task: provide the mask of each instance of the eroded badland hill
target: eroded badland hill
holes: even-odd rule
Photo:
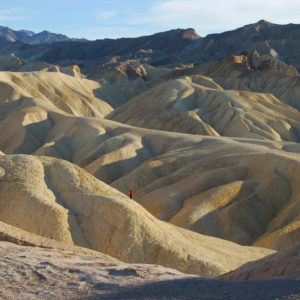
[[[300,295],[299,271],[300,237],[300,93],[299,56],[295,53],[299,47],[299,25],[278,25],[261,21],[236,30],[202,38],[193,29],[172,31],[134,39],[58,42],[54,41],[28,42],[25,38],[30,32],[17,33],[4,29],[0,50],[0,257],[1,299],[179,299],[297,299]],[[128,198],[129,189],[134,190],[133,199]]]

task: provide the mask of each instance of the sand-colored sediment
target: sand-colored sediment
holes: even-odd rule
[[[208,276],[216,276],[234,269],[246,262],[257,259],[272,253],[273,251],[261,248],[245,247],[223,240],[198,234],[158,220],[149,213],[141,206],[113,188],[98,180],[83,170],[67,162],[50,158],[19,155],[7,155],[0,158],[1,175],[0,188],[0,220],[10,225],[41,236],[59,241],[71,246],[75,245],[92,249],[120,259],[125,262],[158,264],[174,268],[183,272]]]

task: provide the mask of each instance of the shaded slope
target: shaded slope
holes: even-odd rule
[[[28,232],[16,227],[12,226],[0,221],[0,242],[6,242],[13,243],[17,245],[36,247],[47,249],[53,249],[63,251],[68,251],[80,254],[85,254],[91,256],[95,256],[103,258],[108,258],[113,260],[113,258],[96,251],[91,250],[87,248],[80,247],[71,245],[51,239],[47,238]]]
[[[19,297],[34,299],[45,299],[62,298],[66,299],[83,298],[87,298],[95,293],[100,296],[119,287],[121,291],[123,286],[141,285],[146,284],[151,282],[195,277],[196,276],[186,275],[174,270],[159,266],[136,264],[126,264],[115,259],[106,256],[99,253],[99,257],[94,257],[88,252],[85,254],[72,251],[55,250],[47,250],[38,248],[24,247],[17,246],[9,243],[0,242],[0,251],[1,255],[5,254],[5,258],[1,263],[0,279],[2,283],[0,293],[0,297],[4,299],[15,299]]]
[[[254,262],[246,264],[236,270],[222,276],[221,277],[222,279],[231,280],[264,280],[273,278],[282,279],[300,279],[300,245],[298,242],[295,246]]]

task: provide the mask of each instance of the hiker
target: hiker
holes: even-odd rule
[[[131,191],[130,189],[129,192],[130,199],[132,199],[133,193],[132,189]]]

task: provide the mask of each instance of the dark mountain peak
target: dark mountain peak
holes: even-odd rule
[[[7,42],[20,42],[34,44],[53,43],[57,42],[72,41],[79,41],[84,42],[82,41],[88,41],[84,39],[74,39],[70,38],[65,35],[52,33],[46,30],[43,31],[39,33],[36,33],[32,31],[26,30],[18,30],[16,31],[8,27],[0,26],[0,36],[2,43],[6,41]]]
[[[11,28],[3,26],[0,27],[0,32],[3,33],[13,33],[14,32]]]
[[[246,25],[236,30],[243,30],[241,31],[247,30],[259,32],[264,31],[269,31],[274,29],[272,28],[277,28],[279,25],[272,23],[262,19],[257,22],[252,24]]]
[[[29,36],[31,36],[35,34],[35,32],[27,30],[19,30],[20,33],[23,33]]]
[[[51,34],[51,32],[46,30],[42,30],[44,31],[39,32],[39,34]]]
[[[261,20],[260,20],[256,23],[254,25],[271,26],[277,25],[276,24],[269,22],[263,19]]]
[[[268,31],[273,30],[273,28],[277,27],[279,25],[263,20],[262,20],[258,21],[258,22],[248,26],[251,28],[254,28],[256,32],[264,31],[264,32]]]

